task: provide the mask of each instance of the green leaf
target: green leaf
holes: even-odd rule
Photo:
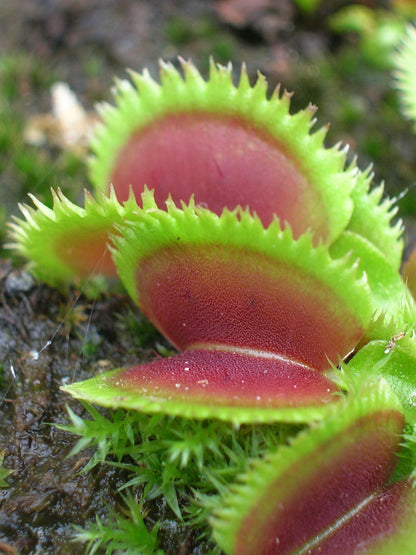
[[[42,203],[34,196],[30,195],[36,209],[27,205],[21,205],[20,209],[25,219],[15,217],[14,222],[10,224],[11,232],[11,242],[7,245],[29,260],[29,269],[38,279],[55,286],[65,286],[72,282],[84,282],[97,275],[116,277],[116,271],[108,251],[109,233],[115,233],[115,224],[121,224],[136,207],[134,199],[120,205],[111,190],[108,196],[98,195],[97,201],[85,190],[85,207],[81,208],[68,200],[58,188],[57,192],[52,191],[54,203],[52,210]]]
[[[230,210],[240,205],[256,212],[265,225],[269,224],[275,214],[283,221],[289,222],[296,237],[310,228],[314,230],[315,238],[331,241],[346,227],[353,208],[350,194],[355,182],[355,170],[345,168],[345,152],[337,148],[325,149],[322,145],[327,129],[311,133],[315,108],[311,106],[290,116],[290,96],[286,91],[281,97],[278,89],[267,99],[267,83],[260,73],[256,84],[251,86],[243,66],[238,87],[232,84],[232,65],[224,67],[211,63],[209,80],[205,81],[191,62],[181,61],[184,77],[170,64],[160,63],[161,86],[145,71],[141,74],[131,73],[133,84],[124,80],[116,82],[116,108],[103,104],[100,113],[105,125],[99,127],[91,146],[96,154],[91,163],[91,180],[98,189],[106,191],[112,182],[120,201],[128,197],[130,184],[138,200],[145,186],[153,188],[159,205],[171,195],[175,202],[188,201],[193,193],[196,203],[203,203],[219,215],[226,205]]]
[[[354,206],[352,214],[346,230],[354,232],[370,242],[383,254],[388,262],[395,270],[399,269],[402,260],[403,246],[403,241],[401,237],[403,232],[403,225],[400,218],[392,226],[392,220],[396,214],[398,209],[393,200],[384,196],[384,187],[381,185],[370,190],[371,182],[373,175],[370,168],[363,172],[357,171],[356,184],[351,194]]]
[[[396,68],[396,85],[400,92],[402,97],[402,101],[403,111],[406,116],[413,121],[416,130],[416,73],[415,69],[416,49],[416,28],[412,25],[408,25],[406,35],[403,40],[400,49],[396,55],[394,60]]]
[[[322,418],[327,414],[329,405],[338,401],[337,388],[330,380],[318,372],[291,364],[282,365],[278,360],[205,350],[185,352],[170,358],[157,360],[140,366],[121,369],[99,375],[87,380],[62,387],[64,391],[76,398],[112,408],[132,409],[152,414],[165,414],[197,419],[216,418],[238,424],[249,422],[303,422]]]
[[[388,259],[380,251],[377,247],[364,237],[354,232],[345,230],[330,248],[331,255],[335,258],[345,256],[350,253],[352,257],[357,257],[359,269],[366,274],[370,288],[372,293],[371,298],[375,313],[383,313],[386,318],[390,319],[394,318],[399,320],[404,306],[410,307],[415,305],[408,289],[402,279],[400,274],[397,269],[393,267]]]
[[[262,460],[253,461],[250,469],[220,498],[212,522],[215,540],[226,553],[252,554],[295,553],[299,555],[309,553],[353,553],[363,545],[369,550],[365,553],[378,553],[374,546],[391,536],[390,545],[400,544],[400,537],[409,521],[415,521],[415,494],[408,483],[387,485],[396,465],[400,439],[404,423],[400,405],[383,380],[371,380],[353,397],[344,401],[330,417],[296,436],[289,446],[270,453]]]
[[[352,359],[346,367],[346,371],[350,374],[356,374],[364,377],[370,375],[376,375],[383,376],[389,383],[392,389],[400,401],[407,421],[412,424],[416,424],[416,347],[414,338],[405,338],[398,332],[396,340],[394,337],[389,341],[372,341],[359,351]]]

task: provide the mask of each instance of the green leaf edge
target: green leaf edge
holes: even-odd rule
[[[95,155],[90,160],[90,178],[96,189],[107,190],[108,182],[116,157],[133,133],[165,114],[194,111],[241,116],[263,129],[283,144],[306,173],[321,197],[328,220],[329,240],[334,240],[346,226],[353,210],[350,194],[355,184],[355,172],[353,168],[345,169],[346,149],[340,149],[339,144],[329,149],[323,146],[326,133],[326,127],[311,133],[311,129],[315,123],[313,116],[317,109],[311,105],[293,115],[289,113],[291,95],[285,91],[281,96],[279,88],[267,99],[268,85],[264,76],[259,73],[256,84],[251,87],[246,69],[243,64],[238,86],[233,85],[231,63],[224,67],[211,61],[209,78],[206,82],[191,62],[179,59],[184,76],[171,64],[160,61],[160,86],[145,69],[142,74],[130,71],[132,82],[125,80],[116,80],[115,97],[116,107],[102,103],[98,108],[103,124],[98,126],[91,141],[91,147]]]
[[[403,229],[403,222],[399,218],[392,226],[392,221],[398,210],[395,200],[384,196],[384,183],[370,190],[373,174],[370,167],[363,171],[357,170],[357,176],[356,185],[351,194],[354,206],[350,220],[345,231],[352,231],[362,236],[372,243],[386,258],[395,270],[399,269],[401,263],[404,244],[402,239]],[[354,160],[352,167],[356,166]]]
[[[414,485],[409,483],[409,496],[406,500],[409,504],[412,503],[413,507],[413,511],[407,511],[404,522],[403,523],[403,517],[399,525],[399,529],[396,534],[389,537],[383,537],[377,542],[375,542],[373,549],[365,551],[366,555],[391,555],[394,553],[399,553],[405,555],[410,555],[413,553],[416,542],[416,489]]]
[[[226,554],[235,554],[234,547],[235,539],[240,530],[243,519],[254,505],[267,493],[270,483],[274,482],[278,476],[287,470],[290,466],[303,458],[307,458],[320,444],[328,441],[349,426],[356,420],[379,410],[394,410],[402,413],[401,405],[385,380],[380,379],[368,380],[359,392],[351,398],[347,397],[343,400],[342,405],[332,406],[332,413],[324,420],[301,432],[292,440],[288,446],[282,446],[266,455],[264,459],[256,459],[252,461],[247,471],[240,476],[240,480],[229,487],[225,494],[217,499],[217,505],[210,520],[213,531],[213,537]]]
[[[100,192],[95,199],[88,191],[84,192],[84,208],[73,203],[64,195],[60,189],[52,190],[53,208],[48,207],[33,195],[29,195],[35,207],[25,204],[19,205],[23,218],[13,216],[13,221],[9,223],[9,237],[10,241],[6,246],[28,260],[27,269],[39,280],[53,286],[64,287],[71,282],[78,282],[83,280],[77,279],[75,271],[70,262],[62,259],[56,249],[58,239],[67,233],[84,229],[93,229],[106,231],[115,230],[115,224],[120,224],[138,207],[133,196],[123,205],[117,201],[114,191],[111,187],[107,196]]]
[[[408,24],[406,34],[399,49],[395,56],[394,61],[396,69],[394,76],[396,87],[399,91],[401,96],[403,114],[413,122],[414,128],[416,131],[416,73],[415,69],[416,51],[416,26]]]
[[[345,230],[335,242],[330,246],[330,253],[332,257],[336,258],[344,256],[350,252],[357,258],[359,269],[367,275],[369,285],[372,292],[372,296],[375,312],[384,313],[387,318],[393,318],[398,319],[405,306],[409,307],[414,306],[413,299],[409,290],[401,277],[399,271],[392,266],[382,252],[372,243],[361,235],[349,230]]]
[[[406,419],[412,426],[416,426],[416,411],[415,407],[416,399],[416,391],[411,391],[411,384],[415,379],[410,380],[405,376],[406,368],[409,374],[414,374],[414,369],[416,366],[416,341],[414,337],[408,336],[401,337],[398,334],[399,339],[390,341],[376,340],[370,342],[361,349],[358,352],[345,367],[345,371],[354,379],[358,378],[362,380],[378,375],[383,377],[389,384],[392,391],[401,402]],[[403,383],[406,387],[401,387]],[[412,399],[408,398],[412,395]]]
[[[313,234],[305,233],[295,241],[289,225],[282,229],[277,218],[265,229],[260,219],[247,211],[238,208],[232,211],[225,209],[219,217],[209,210],[195,205],[193,201],[178,208],[170,198],[166,203],[166,210],[159,209],[154,199],[153,193],[147,190],[142,194],[143,208],[138,208],[132,218],[116,229],[122,234],[112,237],[113,245],[110,249],[121,279],[130,296],[140,307],[140,301],[136,286],[136,268],[138,260],[149,257],[160,249],[175,245],[187,243],[194,245],[212,244],[247,249],[251,251],[264,254],[271,258],[293,265],[331,288],[365,329],[374,312],[367,276],[359,272],[353,256],[348,255],[335,260],[331,258],[327,246],[321,244],[317,247],[312,247]]]
[[[74,398],[109,408],[119,408],[138,411],[150,414],[162,414],[191,419],[215,419],[231,423],[237,426],[241,424],[282,422],[291,423],[303,423],[317,421],[325,418],[332,407],[333,403],[316,406],[276,408],[221,406],[214,406],[207,404],[193,403],[189,400],[173,400],[166,397],[141,397],[137,395],[127,397],[123,395],[123,390],[115,387],[109,379],[117,376],[123,370],[122,368],[107,372],[86,380],[60,387],[62,391],[70,394]],[[334,404],[339,400],[341,394],[334,394]]]

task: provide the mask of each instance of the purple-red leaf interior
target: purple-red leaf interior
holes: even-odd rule
[[[331,555],[349,553],[377,553],[378,543],[383,543],[387,537],[393,539],[396,534],[400,533],[400,528],[404,524],[403,520],[409,518],[409,513],[414,511],[414,495],[412,491],[413,487],[410,481],[402,481],[382,488],[373,495],[364,500],[356,509],[346,516],[345,521],[338,527],[319,545],[309,551],[309,555]],[[410,553],[403,553],[403,555],[410,555]],[[349,492],[345,491],[344,496]]]
[[[325,239],[328,233],[328,221],[322,209],[318,193],[311,185],[306,174],[302,169],[302,161],[290,154],[282,143],[241,117],[205,113],[191,112],[166,115],[133,134],[122,149],[115,162],[111,178],[119,200],[127,200],[131,184],[138,200],[145,184],[150,189],[155,189],[155,199],[161,207],[170,194],[175,202],[188,202],[191,196],[195,195],[195,202],[220,215],[224,207],[232,209],[239,205],[257,213],[264,225],[268,225],[276,214],[283,222],[289,222],[296,237],[308,229],[313,229],[315,237]]]
[[[295,407],[320,405],[334,400],[333,393],[338,389],[328,378],[296,362],[253,353],[217,351],[211,350],[189,350],[169,358],[159,359],[140,366],[122,369],[106,379],[106,386],[114,388],[114,393],[122,396],[131,392],[137,395],[151,395],[154,400],[165,398],[219,406],[258,407],[259,409]]]
[[[354,422],[330,441],[320,444],[306,457],[301,457],[275,480],[268,488],[267,493],[261,497],[241,523],[241,532],[236,539],[235,554],[283,555],[295,552],[329,555],[354,552],[357,546],[377,540],[379,535],[389,533],[395,526],[403,508],[401,498],[406,492],[406,486],[402,484],[385,487],[396,465],[400,438],[404,423],[402,415],[395,410],[380,410]]]
[[[362,325],[348,308],[340,303],[336,293],[316,278],[293,266],[273,260],[260,253],[242,249],[233,249],[218,245],[181,245],[179,236],[177,245],[159,250],[152,256],[139,261],[136,274],[139,303],[142,310],[167,338],[179,349],[229,346],[270,352],[320,371],[328,370],[330,366],[328,359],[336,363],[354,348],[363,333]]]
[[[109,234],[114,232],[114,227],[110,222],[106,229],[84,229],[80,230],[72,229],[65,234],[64,233],[55,246],[57,258],[67,261],[78,277],[82,279],[88,278],[93,274],[101,274],[113,279],[119,276],[107,247],[109,240]]]

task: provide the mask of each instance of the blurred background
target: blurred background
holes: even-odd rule
[[[50,87],[57,81],[64,81],[76,95],[84,110],[91,111],[97,101],[112,99],[110,91],[114,76],[126,78],[126,67],[140,71],[147,67],[156,79],[158,58],[177,63],[177,55],[192,59],[205,76],[210,55],[220,64],[232,61],[237,76],[241,62],[245,61],[253,81],[258,70],[266,75],[272,89],[277,83],[294,92],[293,111],[312,102],[318,106],[318,126],[331,122],[327,145],[345,141],[358,156],[360,168],[373,162],[377,182],[383,179],[392,195],[413,184],[415,173],[415,140],[410,127],[398,112],[398,96],[394,88],[392,56],[403,35],[404,26],[416,15],[416,3],[409,0],[363,0],[359,2],[340,0],[160,0],[9,0],[0,0],[0,195],[2,210],[0,227],[19,201],[30,191],[48,201],[49,187],[60,185],[70,197],[88,184],[83,155],[62,147],[44,123],[46,138],[32,140],[25,131],[33,116],[51,111]],[[400,204],[404,214],[413,212],[415,195],[411,191]]]

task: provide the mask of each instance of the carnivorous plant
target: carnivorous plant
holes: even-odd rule
[[[314,107],[290,114],[290,95],[277,89],[269,96],[263,75],[252,86],[243,66],[238,85],[233,85],[232,68],[211,64],[209,80],[204,80],[191,62],[180,61],[182,73],[171,64],[160,63],[160,85],[146,71],[116,83],[115,106],[104,105],[99,109],[102,122],[92,142],[91,180],[94,193],[86,192],[83,208],[72,203],[58,189],[52,210],[32,196],[34,207],[22,205],[23,219],[16,218],[12,226],[13,247],[28,259],[32,274],[53,285],[79,284],[93,273],[119,277],[135,303],[179,353],[118,369],[63,387],[69,395],[95,404],[198,421],[224,421],[233,426],[299,424],[288,443],[271,447],[264,457],[248,461],[241,475],[209,501],[213,536],[219,547],[229,554],[342,553],[410,553],[416,539],[416,501],[413,486],[416,409],[416,346],[413,330],[416,313],[413,298],[399,272],[402,256],[401,221],[393,221],[397,209],[380,186],[371,187],[372,174],[347,161],[346,148],[324,146],[325,128],[314,130]]]

